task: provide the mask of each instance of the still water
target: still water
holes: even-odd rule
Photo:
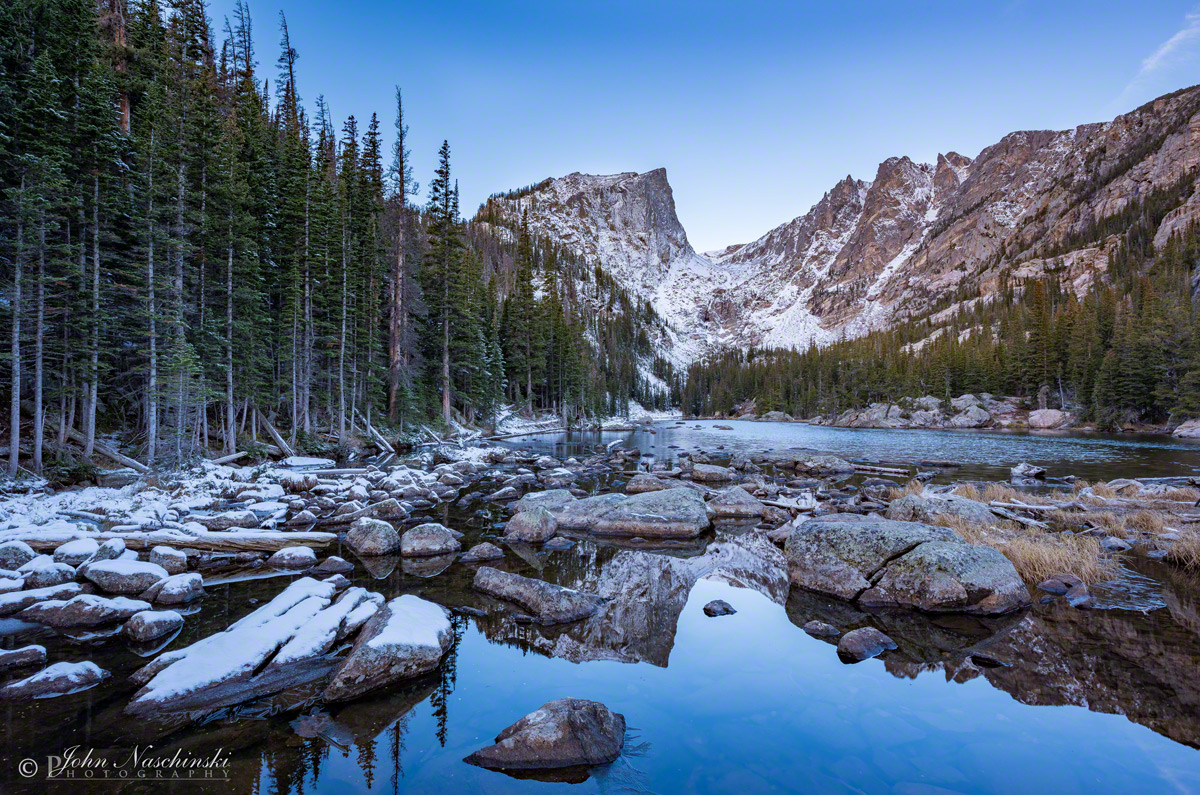
[[[104,685],[73,696],[5,707],[0,762],[0,791],[317,793],[400,792],[737,792],[1003,793],[1200,792],[1200,582],[1152,560],[1132,561],[1159,609],[1078,611],[1056,603],[997,620],[861,612],[847,605],[792,592],[763,572],[757,539],[731,527],[667,555],[581,540],[566,552],[506,548],[505,568],[572,587],[622,595],[608,613],[567,627],[547,628],[517,624],[507,613],[455,618],[457,642],[438,674],[343,707],[326,709],[301,690],[216,715],[205,724],[180,730],[129,720],[120,713],[133,691],[126,677],[147,661],[119,637],[69,638],[17,621],[0,621],[4,648],[42,642],[53,659],[93,660],[114,674]],[[662,458],[699,446],[714,453],[800,446],[876,461],[957,459],[974,475],[989,476],[1022,459],[1083,477],[1187,474],[1200,465],[1197,449],[1165,440],[896,431],[858,431],[737,422],[735,431],[670,430],[672,423],[645,431],[570,439],[557,435],[512,440],[514,445],[561,453],[623,438]],[[520,779],[466,765],[461,760],[509,724],[549,700],[566,696],[599,700],[626,717],[629,731],[623,756],[580,783]],[[232,781],[208,784],[26,782],[16,764],[76,745],[112,752],[140,744],[201,754],[223,749],[232,759]],[[470,588],[471,566],[377,560],[353,573],[354,582],[387,595],[414,593],[448,606],[496,607]],[[221,629],[283,589],[288,576],[208,583],[201,607],[167,648],[179,648]],[[877,625],[901,648],[855,666],[841,663],[832,644],[807,636],[799,627],[815,617],[843,628]],[[471,508],[438,516],[468,534],[463,547],[496,536],[501,511],[481,519]],[[700,608],[718,597],[738,609],[733,616],[707,618]]]

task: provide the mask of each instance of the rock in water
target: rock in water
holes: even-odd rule
[[[277,569],[292,570],[301,570],[313,567],[316,563],[316,554],[310,547],[293,546],[280,549],[268,558],[267,565]]]
[[[1022,462],[1016,466],[1011,468],[1010,475],[1012,480],[1017,481],[1032,479],[1044,480],[1046,477],[1046,470],[1042,467],[1037,466]]]
[[[696,464],[693,468],[692,476],[694,480],[705,482],[726,482],[738,480],[738,474],[734,471],[725,467],[708,464]]]
[[[716,617],[736,614],[737,611],[727,602],[723,600],[713,600],[705,605],[703,608],[705,615],[711,617]]]
[[[9,541],[0,544],[0,569],[15,570],[37,557],[37,553],[26,543],[21,541]]]
[[[30,665],[42,665],[47,661],[45,646],[37,645],[30,645],[17,649],[4,651],[0,651],[0,673],[8,671],[13,669]]]
[[[354,565],[338,556],[330,556],[312,569],[311,573],[316,575],[337,574],[346,574],[354,570]]]
[[[412,595],[403,595],[392,600],[366,623],[346,659],[334,673],[324,695],[326,702],[346,701],[390,684],[434,670],[454,641],[448,612],[441,606]]]
[[[163,567],[148,562],[122,559],[102,561],[88,564],[85,576],[106,592],[122,594],[140,594],[170,575]]]
[[[987,526],[995,524],[998,520],[989,507],[983,503],[955,494],[910,494],[892,501],[886,512],[886,518],[900,521],[933,523],[940,516],[954,516],[975,524]]]
[[[549,702],[505,729],[495,739],[495,744],[481,749],[465,758],[466,762],[490,769],[503,770],[547,769],[602,764],[614,761],[620,754],[624,744],[625,720],[622,714],[613,712],[599,702],[566,698]]]
[[[473,584],[476,589],[495,597],[516,603],[531,613],[540,624],[547,625],[576,621],[590,616],[606,601],[603,597],[566,588],[543,581],[529,578],[485,566],[480,568],[474,577]]]
[[[652,474],[644,473],[638,473],[633,476],[626,485],[625,490],[626,494],[633,494],[663,490],[669,486],[658,477]]]
[[[886,635],[873,627],[864,627],[846,633],[839,642],[837,648],[839,657],[848,662],[859,662],[876,656],[886,650],[897,648],[897,644]]]
[[[633,495],[609,507],[597,516],[590,526],[591,531],[599,535],[607,535],[650,539],[695,537],[711,526],[705,502],[699,493],[690,489],[676,488]]]
[[[0,688],[0,700],[17,700],[50,698],[79,692],[95,686],[109,677],[110,673],[91,662],[73,663],[59,662],[23,679],[11,682]]]
[[[354,521],[345,536],[345,542],[357,555],[367,557],[394,554],[400,550],[400,537],[397,531],[388,523],[381,520],[364,517]]]
[[[483,542],[472,547],[460,558],[461,562],[470,563],[499,559],[504,557],[504,552],[497,546],[488,542]]]
[[[91,627],[125,620],[139,612],[150,609],[149,603],[124,597],[108,598],[92,594],[81,594],[66,600],[47,600],[30,606],[19,614],[19,618],[59,628]]]
[[[173,575],[157,583],[140,596],[144,599],[158,604],[169,605],[179,605],[186,604],[205,595],[202,576],[196,572]]]
[[[168,546],[159,545],[152,548],[149,558],[149,562],[161,566],[170,574],[179,574],[187,571],[188,566],[186,553]]]
[[[733,486],[720,492],[707,503],[707,510],[714,519],[728,519],[761,518],[764,513],[766,506],[740,486]]]
[[[529,493],[520,498],[513,506],[513,511],[518,512],[528,510],[534,507],[543,507],[553,512],[576,500],[575,496],[567,489],[553,489],[546,491]]]
[[[517,513],[506,524],[504,535],[505,540],[532,543],[542,543],[553,537],[557,531],[558,523],[554,516],[544,507],[538,506]]]
[[[462,546],[449,529],[438,523],[431,522],[419,525],[408,530],[401,536],[399,550],[402,557],[424,557],[448,554],[458,552]]]
[[[184,620],[180,614],[172,610],[160,611],[145,610],[134,615],[122,628],[122,632],[126,637],[135,642],[143,642],[162,637],[182,627]]]
[[[949,529],[924,524],[873,518],[855,520],[815,519],[796,525],[787,539],[785,548],[792,584],[806,589],[871,606],[916,608],[931,612],[959,612],[987,615],[1006,613],[1031,604],[1029,593],[1010,561],[995,549],[965,543]]]
[[[837,628],[825,622],[817,620],[810,620],[803,626],[803,630],[811,636],[818,637],[837,636],[840,632]]]

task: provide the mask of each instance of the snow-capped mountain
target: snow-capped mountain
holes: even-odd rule
[[[496,210],[514,219],[526,215],[531,228],[572,248],[604,268],[633,293],[651,303],[677,334],[673,358],[685,360],[725,346],[765,345],[795,347],[824,344],[910,318],[947,313],[946,303],[988,299],[1002,277],[1020,279],[1038,276],[1048,268],[1064,269],[1080,292],[1107,267],[1108,252],[1115,243],[1113,220],[1133,203],[1185,181],[1187,199],[1166,215],[1157,232],[1157,243],[1200,216],[1200,195],[1193,190],[1200,158],[1200,86],[1170,94],[1108,122],[1062,131],[1014,131],[972,159],[950,151],[929,165],[898,156],[882,162],[870,183],[849,176],[832,187],[810,211],[749,243],[703,254],[694,251],[678,218],[665,170],[604,176],[574,174],[547,181],[515,197],[494,199]]]

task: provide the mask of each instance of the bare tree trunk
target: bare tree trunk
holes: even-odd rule
[[[338,407],[338,435],[344,441],[346,429],[345,372],[345,361],[347,309],[347,264],[345,235],[343,232],[342,263],[341,312],[341,326],[339,342],[338,385],[339,402]]]
[[[442,413],[447,426],[451,421],[451,397],[450,374],[449,331],[449,313],[444,308],[442,327],[443,344],[442,351]]]
[[[147,277],[148,291],[149,335],[149,378],[147,400],[147,464],[153,469],[157,458],[158,411],[157,390],[158,386],[157,335],[157,310],[155,286],[155,245],[153,182],[154,161],[153,157],[155,132],[152,128],[149,142],[150,154],[149,172],[148,227]]]
[[[45,210],[44,205],[40,208],[39,221],[38,262],[36,288],[35,355],[34,400],[34,436],[33,471],[40,475],[43,468],[44,420],[44,349],[46,229]]]
[[[11,392],[10,415],[10,445],[8,467],[9,478],[16,476],[19,466],[20,425],[21,369],[20,331],[22,310],[22,279],[24,267],[24,226],[22,210],[18,210],[14,283],[12,302],[13,319],[11,341]],[[24,202],[25,178],[23,174],[20,185],[21,202]]]
[[[100,246],[99,201],[99,174],[93,174],[92,236],[92,275],[91,279],[92,305],[89,374],[89,382],[87,408],[85,418],[85,434],[84,455],[89,458],[94,452],[99,383],[99,373],[100,283],[100,267],[101,263]]]
[[[226,295],[226,329],[225,348],[226,380],[225,387],[227,427],[225,438],[225,454],[232,454],[235,450],[235,442],[236,408],[234,402],[233,332],[233,296],[234,260],[233,235],[233,221],[231,212],[230,219],[230,241],[227,252]]]

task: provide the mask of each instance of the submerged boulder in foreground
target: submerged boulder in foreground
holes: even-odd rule
[[[454,641],[448,612],[441,606],[412,595],[403,595],[392,600],[367,622],[346,659],[334,673],[324,695],[325,701],[346,701],[401,680],[424,674],[436,668]]]
[[[1027,589],[1010,561],[994,548],[968,544],[948,529],[914,522],[905,522],[871,517],[852,521],[829,519],[814,519],[794,526],[785,547],[792,585],[870,606],[915,608],[931,612],[958,612],[986,615],[1004,614],[1031,604]]]
[[[72,663],[59,662],[23,679],[17,680],[0,687],[0,700],[18,700],[50,698],[79,692],[95,686],[109,677],[110,673],[91,662]]]
[[[491,596],[515,603],[531,613],[538,623],[546,625],[576,621],[592,615],[606,600],[598,595],[586,593],[484,566],[479,569],[472,582],[475,588]]]
[[[622,714],[613,712],[599,702],[580,699],[563,698],[550,701],[497,734],[494,744],[479,750],[463,760],[469,763],[490,769],[503,770],[547,769],[602,764],[614,761],[620,754],[624,744],[625,720]]]

